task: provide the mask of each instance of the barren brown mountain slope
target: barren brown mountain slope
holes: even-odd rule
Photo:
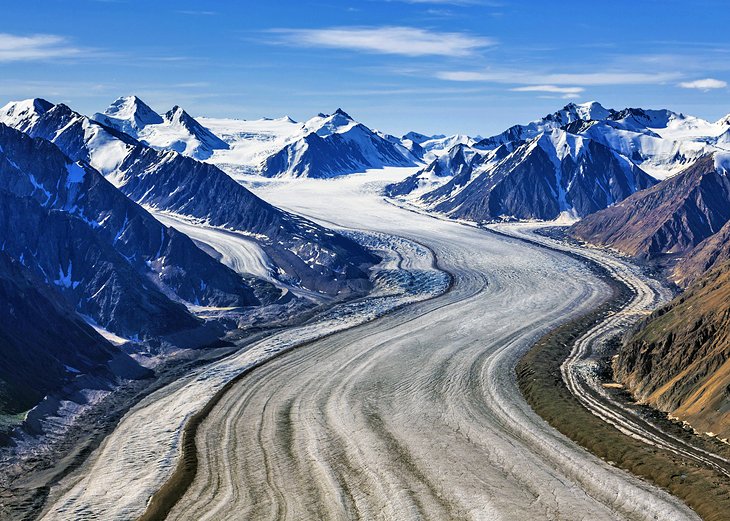
[[[667,305],[653,313],[637,332],[626,342],[614,364],[617,380],[626,384],[638,399],[689,422],[697,430],[714,433],[725,438],[730,437],[730,263],[725,263],[700,279],[682,294]]]
[[[716,168],[713,156],[708,155],[701,158],[679,174],[645,190],[636,193],[614,206],[590,215],[572,227],[570,233],[575,237],[594,244],[611,247],[638,258],[648,258],[667,253],[682,253],[690,250],[715,233],[730,219],[730,178]]]

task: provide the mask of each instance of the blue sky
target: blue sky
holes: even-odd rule
[[[340,107],[370,126],[400,135],[405,132],[493,134],[515,123],[530,121],[573,101],[597,100],[609,107],[664,107],[714,120],[730,112],[730,6],[723,0],[616,0],[609,2],[478,0],[240,1],[88,0],[6,2],[0,27],[0,101],[40,96],[87,113],[101,110],[118,96],[135,93],[161,112],[178,103],[194,115],[248,118],[291,116],[299,121]]]

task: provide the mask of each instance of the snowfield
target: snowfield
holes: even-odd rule
[[[259,244],[239,232],[218,228],[195,222],[183,216],[146,207],[149,212],[160,222],[166,226],[174,228],[196,241],[207,245],[220,254],[220,261],[238,273],[245,275],[253,275],[273,283],[280,282],[275,278],[276,268]]]
[[[297,519],[387,519],[454,518],[499,520],[550,519],[698,519],[689,509],[673,497],[592,456],[549,427],[523,400],[515,382],[514,366],[525,351],[546,331],[603,301],[610,290],[581,263],[562,254],[474,227],[428,217],[390,204],[379,194],[385,183],[403,179],[415,169],[385,169],[338,179],[259,182],[251,188],[270,202],[319,221],[354,230],[387,254],[376,276],[380,288],[372,297],[336,307],[310,324],[279,333],[149,396],[129,413],[84,466],[53,489],[44,519],[132,519],[143,512],[148,498],[168,477],[178,456],[180,432],[184,422],[226,382],[245,369],[256,366],[227,392],[198,430],[199,470],[191,487],[171,515],[172,519],[256,519],[273,516]],[[264,365],[258,363],[287,351]]]
[[[202,117],[196,118],[199,122],[230,145],[228,150],[217,150],[207,161],[217,166],[236,179],[241,174],[254,174],[263,160],[285,146],[290,141],[302,135],[303,124],[297,123],[287,116],[276,119],[247,120],[206,118]]]
[[[128,413],[81,471],[64,480],[52,493],[56,497],[41,519],[130,519],[142,514],[149,497],[167,478],[174,468],[179,448],[181,431],[187,419],[198,410],[222,387],[239,373],[294,347],[375,319],[394,309],[442,294],[449,286],[449,276],[435,268],[433,256],[429,250],[407,240],[382,234],[355,234],[385,258],[375,272],[376,289],[371,297],[333,307],[305,325],[272,336],[231,357],[204,368],[148,397]],[[205,229],[200,233],[219,248],[220,240],[209,238],[210,229]],[[172,226],[181,226],[180,221],[167,217]]]

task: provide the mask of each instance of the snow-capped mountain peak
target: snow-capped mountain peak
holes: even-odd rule
[[[610,117],[615,112],[605,108],[599,103],[594,101],[578,104],[574,103],[570,103],[558,111],[545,117],[543,121],[555,122],[561,125],[566,125],[578,120],[604,120]]]
[[[227,149],[228,145],[222,140],[198,122],[180,107],[176,105],[162,116],[156,112],[136,96],[127,96],[116,99],[103,113],[97,113],[92,116],[93,120],[125,133],[154,148],[159,149],[172,150],[184,155],[200,159],[207,159],[215,149]]]
[[[302,124],[297,132],[287,138],[282,148],[266,158],[258,165],[257,170],[266,177],[331,177],[386,166],[413,166],[416,162],[414,155],[397,140],[385,134],[371,129],[355,120],[340,108],[332,114],[320,114]]]
[[[565,113],[571,120],[571,122],[577,119],[586,120],[604,120],[610,117],[614,112],[613,110],[607,109],[599,103],[595,101],[591,101],[579,104],[570,103],[563,108],[559,113]]]
[[[138,133],[143,129],[149,125],[155,125],[163,123],[162,117],[139,98],[133,95],[118,98],[102,113],[95,114],[92,118],[97,121],[138,138]]]
[[[164,119],[171,123],[178,123],[185,124],[193,119],[187,112],[178,105],[174,105],[169,111],[164,114]]]
[[[446,137],[442,135],[436,136],[429,136],[413,131],[411,131],[402,136],[401,140],[407,140],[420,145],[424,142],[431,139],[437,138],[441,138]]]
[[[353,119],[350,115],[340,108],[338,108],[335,112],[334,114],[337,115],[342,116],[346,118],[351,120]]]
[[[354,127],[360,124],[353,120],[351,116],[339,108],[331,115],[325,114],[321,114],[307,121],[303,125],[304,134],[315,133],[321,137],[326,137],[338,133],[344,133],[350,130]]]
[[[0,121],[10,126],[21,129],[26,128],[32,124],[37,118],[55,106],[46,100],[41,98],[31,98],[26,100],[10,102],[0,109]]]

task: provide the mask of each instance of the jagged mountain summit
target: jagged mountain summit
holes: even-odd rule
[[[596,101],[582,104],[568,104],[561,110],[525,125],[516,125],[502,133],[471,144],[461,143],[436,159],[427,167],[404,181],[386,188],[387,193],[428,209],[456,218],[476,220],[523,219],[554,219],[561,215],[580,218],[619,202],[635,192],[652,186],[659,179],[669,178],[707,154],[722,149],[728,126],[724,119],[713,123],[667,110],[649,110],[630,108],[619,111],[605,108]],[[428,141],[428,136],[411,133],[404,136],[417,145]]]
[[[458,134],[447,136],[443,134],[428,136],[415,132],[409,132],[402,136],[399,141],[404,146],[415,156],[425,163],[429,163],[446,153],[454,147],[458,145],[463,145],[472,146],[480,140],[463,134]]]
[[[532,139],[544,132],[562,128],[577,122],[587,122],[604,120],[615,114],[614,110],[605,108],[598,102],[593,101],[581,104],[570,103],[558,111],[524,125],[515,125],[497,135],[482,139],[475,145],[479,148],[486,149],[493,149],[505,143]]]
[[[582,217],[620,201],[635,192],[653,185],[656,181],[624,157],[596,141],[558,129],[542,132],[528,141],[508,141],[496,148],[487,150],[459,145],[420,172],[400,183],[386,188],[387,194],[406,196],[409,201],[454,218],[478,221],[489,221],[514,218],[552,220],[562,215],[573,218]],[[434,188],[424,191],[424,186]]]
[[[369,287],[367,270],[378,259],[353,241],[309,221],[282,211],[264,202],[216,167],[172,151],[157,150],[118,130],[87,118],[62,104],[54,105],[44,101],[26,101],[8,104],[0,110],[0,122],[7,122],[23,132],[52,141],[73,160],[86,162],[95,168],[132,200],[151,209],[202,220],[211,226],[231,229],[242,233],[258,244],[285,282],[334,296],[363,291]]]
[[[261,175],[268,177],[303,177],[324,178],[389,166],[413,166],[417,161],[408,150],[400,144],[390,141],[364,125],[355,121],[339,108],[333,115],[321,114],[303,124],[300,136],[288,143],[278,151],[264,160],[261,165]]]
[[[478,142],[475,147],[491,150],[503,143],[531,139],[542,133],[559,128],[568,132],[593,139],[629,158],[632,162],[657,179],[663,179],[677,173],[692,161],[713,150],[713,142],[729,128],[720,121],[713,123],[694,117],[664,109],[658,110],[647,110],[639,108],[627,108],[619,111],[605,108],[596,102],[580,104],[569,104],[559,111],[525,125],[516,125],[504,132]]]
[[[201,122],[211,129],[229,144],[231,150],[217,150],[208,161],[219,166],[235,178],[241,175],[258,175],[271,178],[281,177],[288,178],[296,177],[329,178],[377,168],[414,166],[421,160],[403,145],[399,139],[369,128],[363,124],[356,121],[341,108],[331,114],[320,114],[302,123],[298,123],[288,117],[250,121],[226,119],[200,118]]]
[[[202,160],[210,157],[215,150],[227,149],[229,145],[202,125],[177,105],[161,116],[136,96],[128,96],[117,99],[102,113],[97,113],[92,116],[93,120],[125,133],[154,148],[161,150],[173,150],[187,156]]]

